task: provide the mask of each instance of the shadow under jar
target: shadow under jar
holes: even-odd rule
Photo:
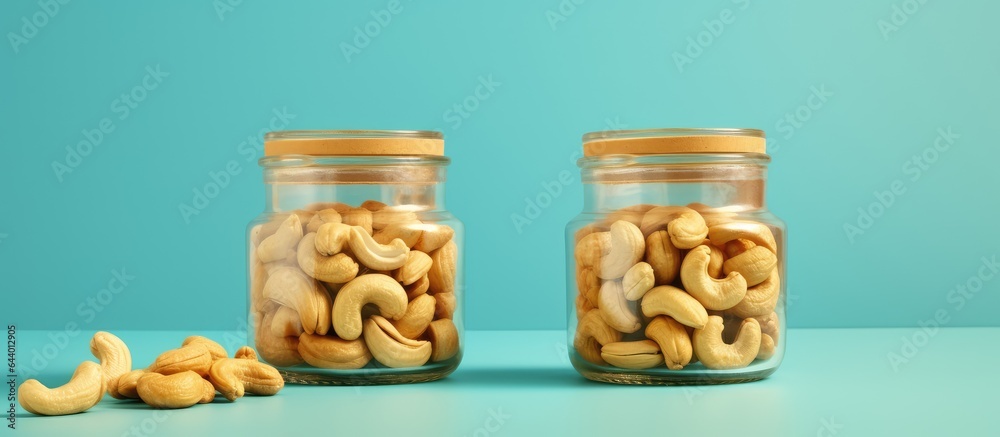
[[[658,129],[590,133],[584,136],[584,157],[579,160],[584,188],[584,209],[566,228],[570,361],[585,378],[598,381],[625,384],[710,384],[746,382],[765,378],[778,368],[784,353],[785,327],[785,224],[765,208],[765,187],[768,158],[763,131],[748,129]]]
[[[248,225],[249,336],[261,359],[277,367],[289,383],[337,385],[393,384],[431,381],[446,377],[460,364],[463,346],[462,301],[463,287],[462,266],[463,224],[444,208],[445,168],[451,160],[443,156],[443,138],[439,132],[407,131],[285,131],[266,134],[264,156],[260,159],[265,185],[265,211]]]

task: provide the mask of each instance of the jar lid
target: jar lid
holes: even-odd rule
[[[583,141],[584,156],[596,156],[618,154],[646,155],[655,154],[743,153],[753,153],[766,154],[766,140],[764,131],[753,129],[709,128],[665,128],[661,129],[629,130],[593,132],[584,135]]]
[[[399,156],[422,155],[442,156],[444,152],[443,136],[440,132],[432,131],[357,130],[317,130],[313,131],[284,131],[270,132],[265,135],[264,156],[289,155],[338,156],[375,156],[394,155]]]

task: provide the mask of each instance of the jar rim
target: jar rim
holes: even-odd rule
[[[406,130],[292,130],[268,132],[264,137],[264,156],[296,155],[325,156],[444,156],[443,133],[436,131]]]
[[[623,130],[590,132],[583,136],[584,156],[595,156],[621,154],[639,155],[684,154],[737,153],[757,153],[766,154],[766,134],[763,130],[746,128],[658,128],[654,129]]]
[[[765,166],[771,162],[770,156],[764,153],[695,153],[685,154],[677,153],[673,154],[613,154],[590,156],[584,156],[577,160],[577,165],[582,169],[643,166],[684,165],[752,165]]]

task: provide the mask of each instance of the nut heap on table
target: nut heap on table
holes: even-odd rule
[[[313,204],[303,209],[280,215],[270,222],[256,226],[251,230],[250,303],[255,320],[255,344],[263,360],[282,367],[304,364],[327,369],[355,369],[377,365],[394,368],[416,367],[453,358],[459,351],[459,335],[452,319],[456,305],[455,284],[457,253],[453,229],[446,225],[422,222],[414,212],[373,201],[367,201],[356,207],[340,203]]]
[[[771,228],[762,223],[741,219],[734,213],[721,212],[696,204],[686,206],[638,205],[613,212],[605,221],[586,226],[576,234],[575,250],[577,295],[576,299],[577,327],[573,347],[582,358],[594,364],[630,369],[647,369],[665,365],[670,370],[680,370],[697,361],[709,369],[734,369],[748,366],[755,360],[766,360],[774,355],[778,340],[778,317],[775,311],[781,292],[778,245]]]

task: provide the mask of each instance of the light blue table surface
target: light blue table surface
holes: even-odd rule
[[[171,412],[151,409],[141,403],[118,401],[108,397],[86,413],[59,417],[35,417],[17,406],[16,431],[7,428],[4,435],[186,435],[436,435],[473,436],[528,435],[722,435],[745,436],[772,435],[824,436],[885,435],[1000,435],[1000,351],[1000,328],[947,328],[924,336],[919,329],[865,329],[789,330],[787,354],[780,370],[765,381],[737,385],[694,387],[617,386],[586,381],[572,369],[565,354],[565,334],[560,331],[468,331],[465,361],[453,375],[439,382],[400,386],[331,387],[288,386],[275,397],[245,397],[231,404],[220,397],[214,403]],[[191,332],[171,331],[116,331],[131,347],[136,368],[145,366],[161,351],[177,346]],[[62,385],[80,360],[91,359],[88,344],[92,332],[79,332],[38,374],[43,384]],[[49,342],[47,331],[18,331],[18,366],[30,369],[33,350]],[[233,338],[233,332],[198,332],[216,339]],[[903,360],[893,365],[888,354],[895,352]],[[904,347],[904,338],[917,342],[912,348]]]

